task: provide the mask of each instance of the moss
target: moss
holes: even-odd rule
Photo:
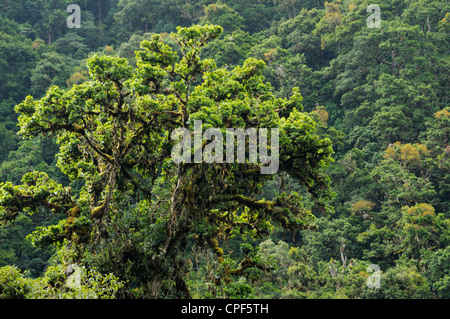
[[[208,243],[211,249],[213,249],[214,253],[217,255],[218,259],[218,260],[221,264],[223,261],[223,257],[224,253],[223,249],[219,247],[218,242],[216,238],[211,237],[208,239]]]
[[[68,211],[68,216],[71,217],[79,217],[81,211],[79,207],[77,206],[75,206]]]
[[[72,216],[71,216],[67,218],[65,226],[64,233],[65,237],[69,239],[71,238],[74,227],[75,222],[76,218]]]
[[[93,208],[91,212],[91,217],[97,219],[102,217],[103,216],[103,212],[104,204],[103,205]]]

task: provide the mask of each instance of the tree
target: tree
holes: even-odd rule
[[[57,47],[58,53],[61,53],[67,56],[71,56],[75,58],[82,58],[86,55],[87,51],[87,46],[83,43],[84,39],[80,36],[75,33],[67,33],[65,36],[61,37],[54,42],[55,46]]]
[[[285,16],[287,15],[289,19],[292,19],[297,15],[301,8],[302,2],[301,0],[273,0],[274,4],[275,4],[277,9],[281,15]]]
[[[450,288],[449,284],[450,276],[450,271],[448,267],[450,260],[450,250],[449,246],[443,248],[432,251],[428,251],[424,252],[423,257],[421,263],[422,266],[425,266],[425,275],[429,282],[433,292],[440,298],[450,298]]]
[[[436,1],[430,0],[421,0],[412,2],[410,6],[403,11],[403,17],[408,20],[410,24],[419,25],[423,33],[436,31],[439,21],[443,19],[445,15],[448,10],[448,3],[444,3]]]
[[[228,6],[237,11],[243,18],[244,30],[252,34],[265,30],[270,27],[272,21],[277,18],[273,14],[273,4],[272,0],[241,1],[231,0],[233,1],[226,1]]]
[[[257,39],[251,36],[250,34],[239,29],[221,37],[221,38],[211,42],[206,45],[202,53],[205,58],[213,58],[219,67],[224,65],[233,66],[242,65],[246,59],[251,48],[258,43]]]
[[[12,151],[16,149],[18,140],[17,141],[17,136],[13,131],[7,130],[4,124],[0,122],[0,162],[1,162],[7,158],[10,151]]]
[[[26,295],[31,289],[29,282],[25,279],[19,269],[15,267],[11,266],[0,268],[0,299],[24,299]]]
[[[341,252],[344,247],[351,247],[345,251],[346,256],[353,258],[357,257],[358,246],[355,239],[358,232],[357,230],[357,226],[352,225],[349,221],[342,218],[331,218],[323,217],[318,219],[317,218],[318,231],[314,231],[306,230],[301,232],[305,246],[305,250],[309,253],[312,265],[317,269],[318,264],[322,261],[328,261],[331,259],[341,259]]]
[[[387,158],[377,165],[371,173],[373,180],[380,185],[383,195],[383,200],[386,205],[393,205],[399,208],[406,205],[413,205],[431,200],[436,194],[435,187],[426,176],[418,176],[407,169],[398,161]]]
[[[371,290],[367,289],[365,294],[366,298],[385,299],[428,299],[431,297],[431,293],[429,285],[424,276],[421,275],[415,266],[398,265],[398,266],[389,269],[385,272],[382,272],[380,281],[381,283],[380,289]]]
[[[33,94],[37,96],[42,96],[47,90],[49,88],[54,85],[65,86],[66,81],[70,76],[70,65],[71,59],[64,55],[54,52],[50,52],[48,53],[44,53],[39,61],[36,66],[31,77],[32,87]]]
[[[404,253],[415,259],[419,259],[421,249],[434,249],[448,246],[450,238],[450,224],[448,219],[446,219],[444,214],[435,214],[435,210],[433,206],[424,203],[420,203],[412,207],[404,206],[402,213],[402,217],[397,224],[403,229],[401,230],[402,244]]]
[[[30,86],[30,81],[31,71],[36,62],[36,55],[32,48],[32,43],[25,35],[21,34],[19,24],[13,21],[0,17],[0,50],[2,53],[0,57],[0,72],[2,75],[2,84],[0,87],[0,102],[2,106],[2,116],[8,116],[3,107],[7,103],[11,108],[7,110],[7,113],[14,113],[11,103],[8,99],[11,98],[13,104],[19,103],[26,95],[27,90]]]
[[[54,144],[50,139],[42,138],[38,138],[30,140],[20,140],[18,149],[11,151],[5,159],[0,165],[0,181],[10,181],[14,183],[19,183],[23,175],[34,170],[37,170],[48,173],[52,178],[67,182],[67,178],[64,178],[57,167],[54,164],[54,157],[57,152],[56,146]]]
[[[282,40],[283,47],[288,48],[291,52],[296,53],[304,54],[309,67],[316,69],[325,64],[326,60],[325,59],[327,50],[321,49],[321,40],[319,35],[313,34],[315,27],[320,20],[323,13],[323,11],[316,9],[308,10],[303,8],[298,15],[294,18],[281,23],[278,29],[279,34]]]
[[[0,226],[0,266],[14,265],[23,271],[27,272],[28,276],[35,278],[43,275],[48,265],[48,261],[55,252],[55,247],[49,247],[45,249],[38,248],[33,246],[30,241],[25,237],[34,230],[37,222],[46,225],[54,223],[59,217],[49,215],[48,211],[39,211],[31,217],[24,213],[19,215],[16,219],[14,225],[6,225]],[[50,221],[45,219],[51,217]]]
[[[117,4],[117,12],[114,13],[114,20],[118,23],[112,28],[122,37],[127,38],[134,33],[141,34],[151,32],[169,32],[175,29],[175,25],[184,25],[185,23],[183,12],[183,8],[190,5],[184,1],[178,0],[165,0],[161,1],[149,0],[119,0]]]
[[[120,10],[114,15],[114,19],[117,21],[130,32],[132,32],[137,29],[142,31],[149,32],[150,24],[155,16],[156,1],[150,0],[120,0],[117,5]]]
[[[74,181],[78,180],[85,183],[79,197],[73,196],[71,189],[51,180],[46,173],[33,172],[26,174],[19,186],[8,182],[0,185],[0,217],[2,222],[13,221],[21,210],[32,211],[40,207],[66,214],[67,219],[50,228],[40,228],[35,233],[36,242],[64,242],[70,258],[65,261],[99,268],[127,282],[138,283],[144,296],[156,298],[175,289],[175,296],[190,297],[184,278],[186,261],[180,253],[190,240],[208,244],[221,264],[225,258],[219,240],[242,232],[261,238],[269,234],[274,222],[291,231],[310,227],[314,217],[311,210],[303,206],[299,193],[280,193],[273,201],[258,198],[262,185],[274,177],[260,174],[260,164],[250,163],[175,163],[171,158],[171,151],[177,143],[169,137],[176,128],[193,129],[194,120],[202,120],[205,127],[278,128],[280,132],[279,170],[295,178],[314,199],[316,209],[331,210],[329,180],[324,171],[333,153],[330,140],[316,135],[317,125],[307,113],[302,112],[300,93],[295,89],[290,99],[276,99],[261,75],[265,63],[251,58],[233,69],[215,68],[213,60],[200,60],[199,53],[206,42],[219,37],[222,27],[207,25],[179,29],[173,36],[179,47],[180,56],[155,35],[151,40],[140,43],[144,50],[137,52],[137,68],[130,67],[126,59],[96,55],[87,61],[91,79],[66,91],[54,86],[39,101],[29,96],[17,108],[22,137],[54,134],[60,147],[57,166]],[[120,293],[130,296],[133,292],[125,289]]]
[[[434,118],[426,122],[427,129],[421,133],[420,138],[422,142],[427,146],[430,151],[430,156],[432,163],[432,173],[430,178],[435,184],[438,191],[439,199],[435,201],[434,206],[444,212],[449,210],[449,204],[447,200],[450,195],[450,149],[449,145],[450,135],[450,113],[447,107],[435,113]]]
[[[68,15],[66,10],[71,1],[67,0],[54,0],[48,1],[38,0],[35,8],[42,18],[39,24],[41,27],[42,31],[47,39],[47,44],[50,45],[54,42],[56,36],[64,31],[64,28],[67,28],[66,22]]]

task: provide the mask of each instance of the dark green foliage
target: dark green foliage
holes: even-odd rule
[[[82,28],[69,29],[66,25],[68,0],[43,1],[17,0],[0,3],[0,242],[0,298],[186,298],[449,298],[450,184],[450,112],[448,108],[450,7],[448,2],[431,0],[396,1],[380,0],[381,29],[366,27],[368,0],[261,0],[249,1],[227,0],[120,0],[80,1]],[[179,167],[170,162],[170,131],[180,126],[192,129],[194,119],[201,119],[206,127],[279,127],[281,131],[280,172],[272,177],[255,174],[253,166],[188,165]],[[75,262],[80,264],[81,287],[73,286],[66,272]],[[368,288],[372,263],[380,266],[380,288]]]

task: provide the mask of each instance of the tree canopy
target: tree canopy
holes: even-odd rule
[[[448,269],[450,164],[448,83],[449,3],[433,0],[379,1],[380,27],[369,25],[371,0],[268,0],[246,1],[118,0],[80,1],[81,28],[68,28],[68,0],[42,1],[17,0],[0,3],[0,277],[0,298],[448,298]]]
[[[301,195],[295,192],[280,192],[274,200],[260,199],[261,187],[274,176],[263,176],[253,163],[174,164],[170,156],[175,142],[169,137],[176,128],[192,126],[193,119],[202,119],[204,127],[227,128],[280,128],[280,169],[299,181],[325,210],[330,196],[329,181],[323,170],[331,161],[331,140],[317,135],[317,125],[309,115],[302,112],[301,96],[296,89],[290,99],[276,99],[261,74],[266,63],[251,58],[231,70],[214,67],[214,61],[200,59],[201,48],[209,41],[219,36],[223,28],[207,25],[179,29],[173,37],[181,52],[180,56],[155,35],[151,41],[141,41],[142,51],[137,52],[137,67],[133,69],[125,59],[95,55],[87,61],[91,80],[64,90],[54,86],[38,101],[29,96],[15,108],[19,113],[20,137],[54,136],[59,147],[58,166],[73,181],[82,180],[84,185],[77,199],[69,189],[55,182],[45,173],[31,172],[25,175],[21,185],[1,184],[2,221],[13,221],[21,210],[33,211],[41,207],[68,216],[58,231],[40,230],[39,243],[66,242],[68,249],[78,252],[71,256],[71,263],[80,263],[101,247],[106,251],[114,248],[115,259],[122,260],[130,248],[143,256],[152,275],[145,295],[159,297],[162,281],[167,277],[175,281],[179,293],[189,294],[182,279],[184,261],[178,252],[188,239],[205,240],[222,263],[224,254],[218,243],[219,238],[226,239],[237,233],[246,233],[256,237],[270,234],[273,222],[293,231],[313,226],[314,218],[309,209],[302,204]],[[152,221],[146,228],[158,227],[161,232],[155,241],[146,242],[146,237],[133,238],[133,248],[119,247],[128,236],[119,226],[126,211],[133,217],[141,208]],[[163,183],[167,189],[163,192],[159,191]],[[146,249],[137,249],[144,243]]]

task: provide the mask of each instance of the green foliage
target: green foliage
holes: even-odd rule
[[[87,258],[86,262],[122,276],[129,281],[144,280],[139,273],[142,266],[133,262],[138,258],[147,259],[148,265],[144,272],[157,273],[161,279],[179,281],[177,264],[171,264],[178,247],[187,234],[186,229],[196,229],[197,224],[206,226],[205,230],[195,234],[205,239],[222,264],[224,252],[215,237],[241,233],[260,238],[270,234],[273,221],[292,231],[310,227],[314,220],[310,210],[303,207],[302,196],[294,192],[279,194],[273,201],[252,199],[259,192],[251,186],[270,180],[271,176],[261,176],[258,164],[197,166],[179,165],[177,169],[168,161],[173,142],[167,139],[171,130],[179,126],[192,125],[192,120],[202,119],[205,125],[225,128],[255,125],[262,127],[278,127],[281,131],[281,169],[300,181],[307,191],[315,196],[317,205],[326,210],[330,209],[327,203],[332,194],[328,192],[329,181],[323,170],[331,160],[331,140],[316,135],[317,125],[309,115],[302,112],[302,97],[295,87],[291,99],[276,99],[271,92],[271,86],[265,83],[261,73],[265,66],[265,62],[250,58],[234,69],[217,68],[212,60],[202,60],[198,54],[206,43],[221,36],[222,27],[206,25],[179,29],[172,37],[179,48],[178,53],[162,42],[160,35],[154,35],[150,41],[141,41],[141,50],[136,53],[136,68],[131,67],[125,58],[95,55],[87,61],[91,80],[71,87],[67,92],[53,85],[39,101],[29,96],[15,108],[19,114],[20,135],[24,137],[36,137],[43,133],[55,135],[60,146],[58,165],[73,181],[82,180],[88,192],[80,193],[89,198],[88,204],[73,197],[70,188],[60,185],[41,172],[26,173],[18,186],[8,182],[1,185],[2,222],[14,221],[20,210],[31,212],[42,207],[68,216],[56,226],[38,228],[31,237],[34,244],[47,245],[68,240],[75,246],[75,261],[82,262],[86,244],[93,245],[86,250],[93,255],[100,245],[105,253]],[[150,232],[146,246],[141,243],[146,232],[138,233],[131,238],[132,247],[117,245],[130,236],[115,230],[128,224],[122,211],[130,201],[139,203],[144,198],[144,206],[153,200],[153,188],[158,170],[163,178],[171,178],[165,182],[174,186],[176,181],[182,185],[171,194],[160,193],[171,205],[171,210],[184,217],[179,220],[167,214],[167,205],[158,200],[151,209],[152,217],[142,220]],[[131,264],[119,268],[108,260],[115,256],[122,260],[127,254]],[[158,297],[161,288],[156,284],[146,293]],[[172,275],[162,269],[166,263],[173,268]],[[150,179],[148,185],[139,185],[138,180]],[[160,252],[160,258],[150,261],[155,252]],[[205,191],[212,187],[214,196],[208,196]],[[218,170],[223,180],[213,180]],[[178,293],[186,293],[185,288],[177,286]],[[202,84],[194,83],[202,73]],[[160,161],[164,161],[169,165],[161,169]],[[146,214],[143,206],[137,204],[141,211]],[[282,112],[286,117],[279,118],[278,112]],[[246,179],[234,178],[246,174]],[[103,240],[106,233],[109,240]],[[309,164],[304,166],[307,157]]]
[[[205,8],[205,14],[201,22],[207,24],[212,24],[219,25],[223,27],[225,32],[230,33],[238,29],[242,29],[244,19],[240,16],[238,12],[229,7],[225,4],[219,2],[215,4],[211,4]]]
[[[34,170],[38,170],[46,173],[53,178],[65,181],[67,180],[53,164],[56,152],[54,144],[51,140],[37,138],[32,140],[20,140],[18,149],[11,151],[6,159],[2,163],[0,167],[0,181],[10,181],[16,183],[20,182],[23,175]]]
[[[32,70],[36,62],[36,55],[32,48],[32,41],[20,32],[19,24],[6,18],[0,17],[0,52],[2,52],[0,59],[0,74],[2,74],[2,84],[0,87],[0,101],[3,106],[4,100],[10,98],[17,103],[26,96],[27,89],[30,87],[30,78],[32,74]],[[7,111],[12,112],[12,108]],[[2,109],[2,113],[6,111]]]
[[[431,293],[430,288],[426,280],[418,271],[416,267],[412,266],[407,267],[407,266],[400,265],[389,269],[386,272],[382,273],[381,280],[383,284],[380,289],[369,291],[367,290],[368,298],[383,299],[427,299],[431,298]]]
[[[402,217],[398,223],[401,228],[402,226],[402,243],[405,248],[404,255],[411,255],[412,258],[417,259],[419,255],[419,251],[423,249],[434,249],[438,247],[446,247],[449,243],[450,223],[449,219],[446,219],[444,214],[435,214],[435,210],[433,206],[421,203],[412,207],[404,206]]]
[[[25,298],[28,293],[31,289],[29,282],[26,280],[20,270],[12,266],[8,266],[0,268],[0,299],[21,299]]]
[[[366,28],[369,0],[335,1],[284,0],[272,1],[205,0],[192,2],[177,0],[81,1],[82,28],[66,28],[68,0],[46,1],[17,0],[0,3],[0,267],[0,298],[8,298],[352,298],[449,298],[448,264],[450,176],[448,87],[449,3],[434,0],[378,1],[382,15],[381,28]],[[205,128],[280,128],[280,167],[277,176],[262,176],[256,164],[173,164],[170,151],[176,143],[170,137],[175,128],[193,129],[193,120],[201,120]],[[380,289],[367,287],[372,263],[381,267]]]
[[[62,267],[56,266],[50,266],[47,271],[44,278],[37,282],[37,286],[41,289],[36,289],[27,297],[33,299],[113,299],[117,298],[117,293],[124,284],[111,274],[103,275],[94,268],[92,269],[79,268],[79,273],[75,273],[71,274],[80,276],[75,280],[75,284],[71,285],[69,284],[69,280]],[[51,285],[47,289],[43,289],[45,284]]]
[[[240,30],[236,30],[228,34],[224,34],[221,38],[211,42],[206,45],[203,54],[206,58],[213,58],[219,67],[226,65],[230,66],[243,64],[253,46],[257,44],[257,39],[247,32]]]
[[[228,285],[224,288],[224,293],[228,298],[233,299],[246,299],[251,295],[252,291],[252,290],[251,286],[245,283],[245,281],[238,281],[232,283]]]
[[[447,247],[433,251],[427,251],[423,253],[427,254],[423,257],[422,262],[426,267],[425,276],[429,281],[432,291],[436,292],[437,296],[445,299],[449,298],[450,294],[449,285],[448,285],[450,277],[448,266],[450,259],[450,249],[447,245]]]
[[[0,124],[0,141],[1,145],[0,150],[0,161],[2,162],[7,158],[9,153],[14,150],[16,149],[18,140],[16,134],[15,135],[13,131],[6,129],[5,124],[1,123]]]
[[[41,276],[45,271],[48,260],[54,252],[54,249],[45,249],[33,246],[27,239],[27,234],[31,232],[35,229],[37,223],[42,223],[46,224],[55,222],[54,220],[46,221],[42,212],[39,212],[35,215],[31,217],[21,213],[16,219],[14,226],[8,225],[0,226],[0,267],[8,265],[14,265],[21,269],[26,271],[28,275],[34,278]]]

